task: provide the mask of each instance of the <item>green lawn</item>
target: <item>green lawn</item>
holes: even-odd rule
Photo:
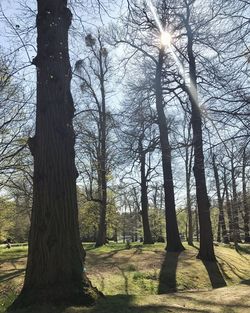
[[[250,312],[250,302],[249,298],[250,290],[249,282],[250,276],[250,245],[242,245],[239,254],[229,246],[219,245],[215,247],[218,263],[204,263],[196,258],[197,248],[184,245],[187,249],[181,253],[165,253],[163,244],[145,245],[137,244],[126,250],[126,244],[111,244],[95,249],[93,244],[86,244],[85,247],[87,251],[86,268],[87,273],[93,284],[107,296],[94,307],[90,308],[38,308],[19,312],[58,312],[69,313],[73,312],[100,313],[113,313],[144,312],[148,313],[183,312],[218,312],[222,313],[243,312]],[[0,246],[0,279],[1,305],[0,312],[4,312],[6,308],[14,299],[22,286],[26,262],[27,247],[13,247],[9,249]]]

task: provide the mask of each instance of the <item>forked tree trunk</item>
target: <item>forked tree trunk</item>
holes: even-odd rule
[[[46,303],[75,305],[80,304],[86,305],[91,303],[97,298],[98,292],[92,287],[90,282],[83,272],[83,266],[85,254],[81,245],[78,224],[78,214],[76,194],[76,181],[77,173],[74,160],[75,154],[74,147],[75,137],[72,122],[74,111],[74,107],[70,90],[71,70],[68,51],[68,32],[72,16],[65,0],[38,0],[37,29],[38,34],[37,43],[38,48],[37,55],[33,62],[37,68],[37,95],[36,128],[35,136],[29,140],[30,149],[34,159],[34,173],[33,202],[27,266],[24,284],[21,293],[14,303],[12,307],[21,307],[33,304],[41,304]]]
[[[164,182],[165,206],[166,223],[166,227],[167,243],[166,250],[169,252],[179,252],[184,250],[183,246],[180,239],[175,208],[174,186],[173,181],[171,159],[171,148],[169,142],[169,133],[165,114],[164,110],[161,77],[162,79],[162,73],[164,50],[160,49],[159,58],[157,64],[155,83],[156,101],[156,106],[158,118],[158,122],[160,134],[160,140],[162,155],[163,178]]]

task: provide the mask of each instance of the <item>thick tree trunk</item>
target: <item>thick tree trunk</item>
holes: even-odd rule
[[[141,210],[143,229],[143,243],[146,244],[152,244],[154,243],[152,237],[150,229],[148,213],[148,193],[147,195],[148,190],[146,174],[146,168],[145,152],[143,152],[143,149],[141,141],[139,144],[140,155],[141,179],[141,184],[140,182],[141,188]]]
[[[26,274],[23,289],[13,306],[18,307],[46,303],[61,304],[65,303],[73,305],[80,304],[86,305],[92,303],[99,293],[93,287],[83,272],[83,266],[85,255],[80,240],[78,224],[78,215],[76,195],[76,182],[77,172],[75,166],[75,158],[74,145],[75,137],[72,124],[74,109],[72,97],[70,91],[71,69],[69,61],[68,48],[68,30],[71,23],[71,13],[67,6],[67,0],[38,0],[37,26],[38,36],[37,40],[38,52],[34,62],[37,68],[37,96],[36,129],[35,136],[29,140],[30,151],[34,157],[34,174],[33,201],[31,225],[29,237],[29,247]]]
[[[213,155],[213,168],[216,186],[217,195],[219,211],[219,215],[218,232],[217,241],[221,242],[221,234],[220,230],[222,230],[222,233],[223,243],[229,243],[229,239],[224,216],[223,204],[223,200],[221,196],[220,188],[220,184],[217,166],[216,167],[215,155]]]
[[[166,250],[169,252],[179,252],[184,250],[183,246],[180,239],[175,208],[174,187],[172,174],[171,155],[171,148],[169,142],[169,136],[167,123],[165,114],[164,110],[162,90],[162,84],[161,80],[162,74],[163,60],[164,50],[160,49],[159,58],[157,65],[155,81],[156,102],[156,106],[158,118],[158,122],[160,134],[160,139],[162,154],[163,177],[164,181],[165,204],[166,226],[167,243]]]
[[[186,89],[190,100],[192,113],[191,114],[191,121],[193,132],[194,161],[194,165],[193,169],[196,183],[196,194],[199,218],[200,230],[200,248],[197,257],[205,261],[216,261],[213,244],[213,237],[210,216],[210,205],[207,193],[204,163],[204,161],[202,131],[202,125],[201,112],[199,106],[197,88],[197,84],[196,67],[195,58],[193,50],[193,34],[188,19],[185,20],[188,39],[188,45],[187,45],[189,61],[190,87]]]

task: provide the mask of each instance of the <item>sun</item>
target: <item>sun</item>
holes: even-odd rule
[[[171,44],[171,36],[169,32],[165,31],[161,33],[161,39],[160,37],[161,43],[161,45],[164,46],[164,47],[172,45]]]

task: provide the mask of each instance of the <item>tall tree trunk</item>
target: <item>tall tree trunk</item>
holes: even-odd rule
[[[148,213],[148,193],[147,195],[148,190],[146,174],[146,161],[145,157],[146,157],[145,153],[143,150],[142,143],[140,140],[139,144],[140,156],[140,164],[141,184],[140,182],[141,188],[141,210],[143,229],[143,237],[144,235],[143,242],[145,244],[153,244],[153,241],[150,229]]]
[[[193,222],[192,218],[191,199],[191,190],[190,181],[191,177],[192,159],[192,149],[190,155],[189,152],[188,142],[187,145],[185,148],[185,165],[186,185],[186,200],[188,219],[188,238],[187,236],[188,245],[193,246]],[[188,130],[188,140],[190,136],[190,126],[192,125],[189,125]]]
[[[228,219],[229,233],[229,240],[230,242],[234,241],[233,228],[233,223],[232,210],[231,203],[229,195],[228,185],[227,178],[226,169],[224,168],[223,178],[223,182],[225,191],[226,199],[226,206]]]
[[[70,90],[71,70],[68,51],[68,30],[71,23],[71,13],[67,6],[67,0],[38,0],[37,28],[38,34],[37,43],[38,49],[37,56],[33,61],[37,68],[37,96],[36,129],[35,136],[28,141],[34,161],[33,202],[27,266],[23,288],[13,307],[27,306],[33,304],[51,303],[60,304],[66,303],[71,305],[92,303],[98,293],[93,287],[83,271],[83,264],[85,256],[80,240],[78,221],[78,214],[76,194],[76,181],[77,173],[74,159],[75,155],[74,148],[75,137],[72,122],[74,114],[74,107]]]
[[[167,123],[165,114],[164,110],[161,77],[162,79],[162,72],[164,51],[162,48],[159,53],[159,58],[157,64],[155,82],[156,102],[156,106],[158,118],[158,122],[160,134],[160,139],[162,154],[163,177],[164,181],[165,207],[166,223],[166,227],[167,243],[166,250],[169,252],[179,252],[184,250],[183,246],[180,239],[175,208],[174,188],[173,181],[172,173],[171,156],[171,148],[169,142],[169,136]]]
[[[239,221],[239,211],[237,195],[236,178],[235,171],[235,167],[233,163],[233,156],[231,159],[231,170],[232,188],[233,195],[232,204],[232,211],[233,229],[233,237],[236,249],[237,249],[237,243],[240,242],[241,242],[240,236]]]
[[[193,51],[193,36],[191,28],[189,24],[189,16],[190,12],[188,12],[188,17],[185,23],[188,39],[188,52],[189,62],[190,84],[190,88],[186,88],[187,93],[188,93],[191,105],[191,121],[193,132],[194,161],[194,165],[193,169],[196,183],[196,194],[199,218],[200,230],[200,248],[197,257],[205,261],[217,261],[214,253],[212,229],[210,215],[210,205],[207,193],[203,148],[202,129],[202,125],[201,112],[199,106],[197,88],[197,83],[196,68],[195,57]]]
[[[196,204],[195,211],[195,218],[196,232],[196,239],[198,243],[200,239],[199,232],[199,223],[198,212],[198,208]]]
[[[102,100],[99,114],[100,116],[100,158],[99,162],[100,168],[98,172],[100,176],[100,186],[99,184],[100,192],[99,190],[100,196],[100,216],[98,232],[97,238],[95,246],[98,247],[104,245],[106,242],[106,235],[107,227],[106,222],[107,200],[107,166],[106,162],[107,158],[106,145],[106,134],[107,130],[106,123],[106,103],[105,88],[104,84],[105,80],[103,66],[103,60],[102,51],[99,51],[99,60],[100,74],[101,96]]]
[[[244,148],[243,152],[242,175],[242,195],[243,199],[244,217],[243,216],[244,224],[244,239],[245,243],[249,243],[250,241],[249,221],[249,219],[250,207],[247,200],[247,192],[246,173],[247,157],[246,152],[247,144]]]
[[[220,183],[219,178],[218,171],[215,159],[215,155],[213,153],[213,159],[212,157],[213,164],[213,168],[216,186],[217,195],[219,211],[219,215],[218,232],[218,238],[219,240],[216,240],[220,242],[220,230],[222,229],[222,235],[224,244],[225,243],[229,243],[228,233],[226,227],[224,215],[223,204],[223,200],[221,196],[220,187]]]

